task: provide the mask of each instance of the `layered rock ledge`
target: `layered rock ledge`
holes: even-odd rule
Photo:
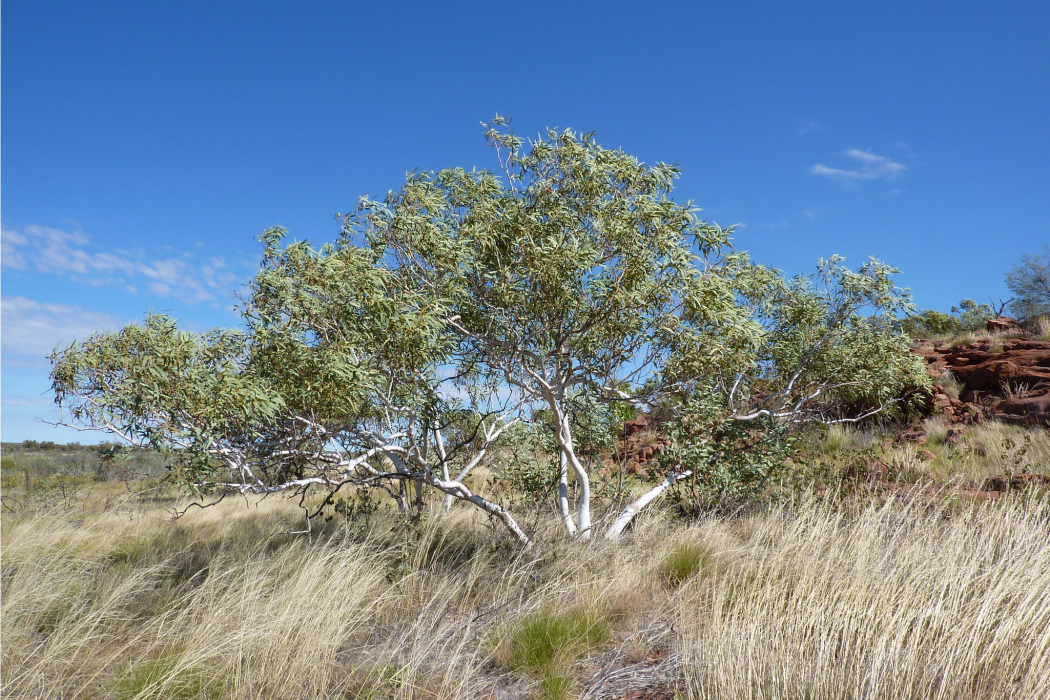
[[[966,423],[989,419],[1020,425],[1050,425],[1050,342],[1020,338],[1002,339],[991,336],[967,342],[950,343],[926,340],[917,341],[913,351],[925,359],[927,372],[936,382],[931,408],[953,423]]]

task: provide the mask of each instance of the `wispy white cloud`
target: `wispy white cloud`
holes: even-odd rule
[[[215,294],[231,291],[239,277],[228,269],[224,258],[211,258],[206,265],[198,265],[192,260],[174,257],[152,259],[122,251],[93,251],[87,238],[82,232],[32,225],[17,231],[5,228],[2,232],[2,265],[15,269],[33,269],[44,273],[61,275],[95,286],[119,286],[132,293],[137,293],[136,279],[142,281],[150,291],[162,297],[170,296],[189,302],[215,300]]]
[[[28,241],[25,236],[15,231],[3,227],[0,231],[0,263],[4,267],[10,267],[16,269],[26,269],[27,265],[24,257],[20,252],[19,248],[26,245]]]
[[[45,396],[36,397],[6,394],[0,395],[0,401],[5,407],[28,408],[44,408],[53,405],[53,400]]]
[[[98,331],[115,330],[123,325],[119,319],[109,314],[87,310],[78,306],[38,302],[24,297],[0,297],[0,322],[2,329],[0,336],[0,346],[4,355],[17,355],[41,358],[51,353],[56,347],[78,339],[83,339]]]
[[[857,167],[850,169],[841,169],[819,164],[812,166],[809,173],[845,182],[851,182],[859,180],[881,179],[890,179],[899,175],[907,169],[905,165],[894,161],[888,157],[877,155],[871,152],[858,149],[846,150],[843,155],[857,162]]]
[[[823,212],[827,208],[824,206],[817,207],[801,210],[801,214],[806,220],[811,222],[817,219]]]
[[[821,123],[805,118],[800,118],[801,125],[797,132],[800,137],[810,133],[814,133],[825,130],[827,126]]]

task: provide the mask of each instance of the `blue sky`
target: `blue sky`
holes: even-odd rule
[[[904,270],[899,283],[912,288],[919,306],[947,310],[962,298],[1006,298],[1003,274],[1026,253],[1038,253],[1050,239],[1050,8],[1046,2],[717,3],[230,3],[87,3],[11,0],[2,7],[2,423],[2,439],[94,440],[38,421],[52,418],[45,356],[55,344],[140,318],[149,310],[170,312],[191,330],[237,323],[234,294],[258,266],[258,233],[279,223],[299,239],[332,240],[339,229],[333,215],[352,209],[361,194],[381,195],[402,182],[406,171],[454,166],[495,168],[478,123],[498,113],[512,115],[517,132],[528,137],[553,126],[596,132],[600,144],[622,148],[647,162],[678,161],[684,171],[674,196],[701,206],[707,219],[738,226],[737,246],[789,273],[810,272],[818,258],[838,252],[857,265],[872,254]]]

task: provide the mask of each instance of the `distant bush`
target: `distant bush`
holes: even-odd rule
[[[25,450],[55,450],[61,447],[52,441],[45,441],[27,440],[22,443],[22,448]]]
[[[1006,283],[1016,297],[1010,305],[1012,311],[1021,318],[1029,318],[1041,314],[1050,313],[1050,246],[1048,244],[1043,255],[1024,255],[1021,262],[1014,266],[1006,275]]]
[[[898,328],[912,338],[926,338],[951,336],[984,329],[987,321],[996,317],[991,305],[979,303],[972,299],[963,299],[957,306],[953,306],[950,315],[931,308],[898,321]]]
[[[983,330],[988,320],[995,318],[995,313],[990,305],[979,303],[971,299],[963,299],[958,306],[952,306],[952,312],[958,319],[960,327],[964,331],[970,331]]]
[[[68,479],[93,481],[120,480],[141,477],[159,478],[167,474],[172,456],[161,452],[105,442],[95,445],[83,445],[77,442],[59,444],[52,441],[27,440],[21,443],[3,443],[3,458],[4,488],[24,486],[24,477],[15,478],[16,474],[28,473],[32,478],[30,483],[37,484],[39,479],[58,478],[70,488],[80,488]],[[34,486],[34,494],[39,490]]]
[[[961,325],[957,319],[950,315],[933,309],[929,309],[915,315],[907,317],[900,322],[900,329],[910,337],[915,338],[948,335],[961,331]]]

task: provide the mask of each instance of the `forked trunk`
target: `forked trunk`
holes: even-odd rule
[[[557,441],[559,446],[561,471],[559,486],[559,498],[562,509],[563,519],[571,536],[577,536],[584,541],[589,541],[592,536],[591,525],[589,475],[575,454],[568,414],[556,409],[556,415],[560,417]],[[566,465],[571,467],[579,487],[576,520],[574,525],[568,511],[567,488],[567,472]]]

